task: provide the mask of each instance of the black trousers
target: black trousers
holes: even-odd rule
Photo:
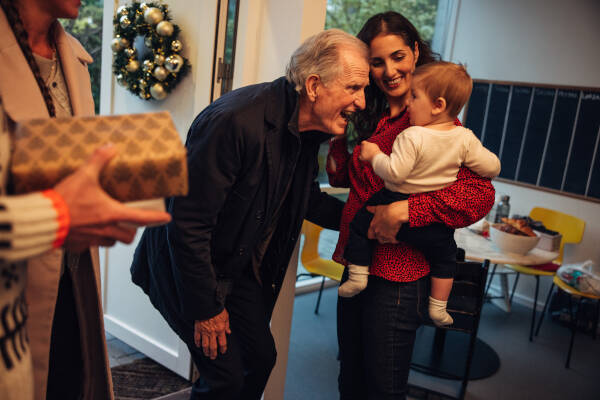
[[[270,320],[273,309],[272,294],[269,300],[270,285],[264,290],[252,275],[252,271],[248,271],[243,278],[234,283],[231,293],[227,297],[225,306],[229,314],[231,334],[227,336],[227,344],[228,348],[226,354],[219,354],[214,361],[204,355],[201,347],[197,347],[192,343],[187,343],[193,359],[201,377],[193,383],[191,399],[247,400],[260,399],[276,360],[276,351],[273,337],[270,330]]]
[[[66,269],[60,280],[52,328],[49,361],[49,365],[46,398],[50,400],[73,400],[80,399],[82,395],[82,376],[83,366],[79,324],[75,306],[72,281],[70,271]]]
[[[407,224],[403,224],[397,235],[398,240],[409,244],[421,250],[430,264],[431,270],[431,276],[438,278],[450,278],[454,276],[456,265],[456,255],[457,247],[454,238],[454,230],[440,223],[424,227],[412,228]],[[408,200],[408,194],[394,192],[384,188],[369,199],[364,207],[359,210],[350,224],[349,237],[344,253],[344,258],[351,264],[367,266],[371,264],[373,250],[376,242],[367,238],[368,229],[374,215],[366,210],[366,206],[387,205],[397,201]]]

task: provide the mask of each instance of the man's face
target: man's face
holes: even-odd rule
[[[341,72],[337,77],[326,83],[321,82],[317,90],[317,96],[311,111],[311,119],[315,124],[317,130],[336,135],[344,135],[349,115],[354,112],[365,108],[364,88],[369,84],[369,64],[362,54],[356,50],[348,48],[340,50]]]

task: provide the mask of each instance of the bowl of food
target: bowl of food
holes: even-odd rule
[[[502,218],[503,223],[497,223],[490,226],[490,237],[492,241],[498,248],[504,252],[522,255],[526,254],[538,244],[540,237],[530,228],[525,220],[519,219]]]

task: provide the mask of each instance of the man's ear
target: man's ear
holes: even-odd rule
[[[433,102],[432,115],[439,115],[445,112],[447,107],[447,104],[445,98],[441,97],[437,97]]]
[[[312,74],[307,77],[305,82],[305,86],[307,97],[310,102],[315,102],[318,96],[318,89],[321,84],[320,76],[316,74]]]

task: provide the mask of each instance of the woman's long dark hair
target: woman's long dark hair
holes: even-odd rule
[[[431,62],[439,59],[439,55],[432,51],[428,43],[423,40],[414,26],[411,22],[399,13],[392,11],[377,14],[368,19],[358,34],[357,37],[370,46],[372,40],[379,35],[383,33],[401,36],[408,47],[409,46],[414,53],[415,47],[415,41],[418,45],[419,53],[419,57],[417,61],[417,66]],[[370,84],[365,90],[366,106],[365,110],[354,113],[352,122],[358,134],[359,140],[363,140],[371,136],[376,128],[377,124],[384,114],[388,106],[388,102],[384,94],[372,80]]]

